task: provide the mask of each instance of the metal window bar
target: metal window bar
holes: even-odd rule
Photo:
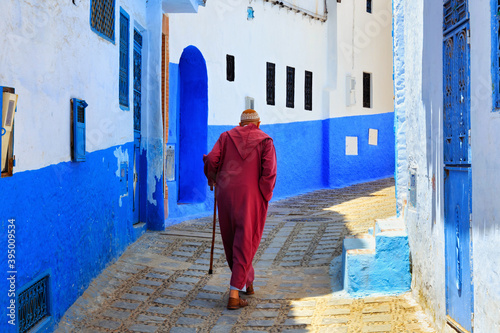
[[[312,111],[312,93],[313,77],[313,73],[309,71],[305,71],[305,110]]]
[[[267,62],[267,88],[266,90],[267,94],[266,98],[268,106],[269,105],[275,105],[275,65],[276,64]]]
[[[46,317],[49,316],[48,295],[48,277],[45,277],[33,285],[19,294],[18,299],[19,309],[18,307],[19,323],[19,332],[24,333],[28,331]]]
[[[91,7],[91,24],[92,28],[110,40],[114,41],[114,20],[115,4],[115,0],[92,0]]]
[[[291,67],[287,67],[287,80],[286,101],[286,107],[293,108],[294,108],[294,101],[295,81],[295,68]]]
[[[468,20],[469,16],[467,0],[448,0],[444,2],[444,18],[443,23],[444,27],[443,28],[444,34],[448,33],[459,26],[467,20]]]
[[[371,74],[369,73],[363,73],[363,107],[366,108],[371,108]]]

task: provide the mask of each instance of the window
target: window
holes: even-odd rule
[[[493,109],[495,110],[500,109],[500,39],[500,0],[493,0],[492,7],[492,69],[493,91]]]
[[[366,10],[368,13],[372,13],[372,0],[366,0]]]
[[[305,71],[305,110],[312,111],[312,93],[313,77],[313,73],[309,71]]]
[[[114,25],[115,0],[91,0],[91,11],[90,20],[92,30],[94,31],[102,37],[114,43]]]
[[[235,60],[234,56],[230,55],[226,55],[226,71],[227,79],[228,81],[233,82],[235,79]]]
[[[371,74],[369,73],[365,73],[364,71],[363,76],[363,107],[366,108],[370,108],[372,107],[371,94],[372,96],[371,85]]]
[[[295,68],[291,67],[287,67],[287,78],[286,103],[286,107],[290,108],[294,108],[294,100],[295,80]]]
[[[266,88],[267,94],[267,104],[270,105],[275,105],[275,65],[276,64],[267,62],[267,90]]]
[[[129,17],[126,12],[121,9],[120,14],[120,36],[119,67],[119,102],[122,107],[129,108]]]
[[[140,32],[136,29],[134,29],[134,79],[133,83],[134,89],[134,131],[141,131],[141,123],[142,101],[142,36]]]
[[[1,157],[0,163],[1,177],[5,177],[12,176],[15,157],[13,152],[14,146],[14,120],[17,104],[18,97],[15,93],[15,88],[0,87],[0,119],[1,123],[0,134],[1,139],[0,143]]]

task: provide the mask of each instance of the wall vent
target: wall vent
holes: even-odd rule
[[[48,277],[47,275],[33,284],[23,291],[18,294],[18,314],[19,332],[22,333],[27,332],[41,322],[45,318],[49,316],[49,302]]]

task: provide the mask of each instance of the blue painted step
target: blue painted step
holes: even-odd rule
[[[408,291],[411,287],[411,279],[409,257],[409,247],[407,234],[402,220],[392,218],[383,220],[376,220],[373,228],[370,228],[369,234],[355,237],[344,238],[342,259],[343,279],[344,288],[350,294],[356,297],[362,297],[377,294],[396,294]]]

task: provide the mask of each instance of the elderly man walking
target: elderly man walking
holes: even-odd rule
[[[216,184],[216,191],[219,213],[219,223],[227,261],[232,273],[230,283],[230,293],[227,308],[232,310],[247,306],[249,302],[239,297],[239,291],[244,291],[248,295],[254,294],[253,284],[254,278],[254,270],[252,262],[261,240],[267,214],[268,204],[272,197],[276,179],[277,165],[275,149],[272,139],[260,129],[260,117],[255,110],[249,109],[242,112],[240,125],[221,134],[218,140],[209,154],[204,156],[204,171],[210,186]]]

